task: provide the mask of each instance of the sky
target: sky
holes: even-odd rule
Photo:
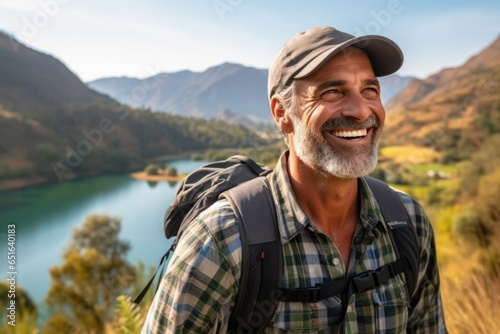
[[[285,42],[295,34],[315,26],[328,25],[355,35],[378,34],[391,38],[401,47],[405,55],[405,63],[397,74],[424,78],[444,68],[459,66],[493,42],[500,34],[500,0],[444,0],[440,1],[420,0],[344,0],[293,1],[277,0],[17,0],[0,0],[0,29],[30,47],[56,57],[85,82],[105,77],[122,76],[145,78],[161,72],[173,72],[188,70],[199,72],[226,62],[266,69]]]

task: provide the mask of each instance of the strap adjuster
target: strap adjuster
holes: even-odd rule
[[[282,290],[285,292],[283,296],[282,301],[295,302],[305,302],[309,303],[318,302],[320,299],[320,295],[321,287],[307,287],[309,288],[304,288],[286,289]]]
[[[382,267],[377,270],[369,271],[361,275],[357,276],[352,279],[356,293],[364,292],[368,290],[373,289],[387,282],[387,281],[395,276],[394,268],[390,264]]]

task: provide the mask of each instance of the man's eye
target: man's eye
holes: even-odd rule
[[[330,102],[336,101],[342,98],[343,94],[340,90],[335,89],[331,89],[326,91],[321,94],[321,98],[325,101]]]
[[[380,93],[378,88],[370,87],[364,89],[364,93],[369,95],[370,96],[378,96],[379,94]]]
[[[342,92],[340,90],[334,89],[330,89],[332,90],[328,90],[322,93],[321,96],[323,98],[329,100],[337,98],[342,95]]]

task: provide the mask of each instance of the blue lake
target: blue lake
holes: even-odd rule
[[[122,226],[119,239],[130,242],[131,248],[128,254],[129,262],[135,265],[140,260],[151,267],[157,265],[162,255],[168,248],[171,241],[165,238],[163,230],[163,217],[178,188],[178,183],[159,182],[153,183],[133,179],[127,175],[103,176],[0,192],[0,279],[7,275],[7,226],[14,223],[16,227],[16,257],[17,284],[25,289],[33,300],[38,303],[42,302],[46,295],[50,286],[49,268],[62,263],[62,257],[65,247],[70,243],[73,230],[81,226],[88,214],[95,213],[121,217]],[[179,173],[189,172],[206,163],[205,161],[178,160],[168,164],[176,167]]]

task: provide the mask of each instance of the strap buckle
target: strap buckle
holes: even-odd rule
[[[352,280],[356,293],[360,293],[372,289],[376,288],[385,283],[390,279],[395,276],[393,265],[389,264],[382,267],[376,270],[369,271],[365,273],[355,277],[354,276]]]

